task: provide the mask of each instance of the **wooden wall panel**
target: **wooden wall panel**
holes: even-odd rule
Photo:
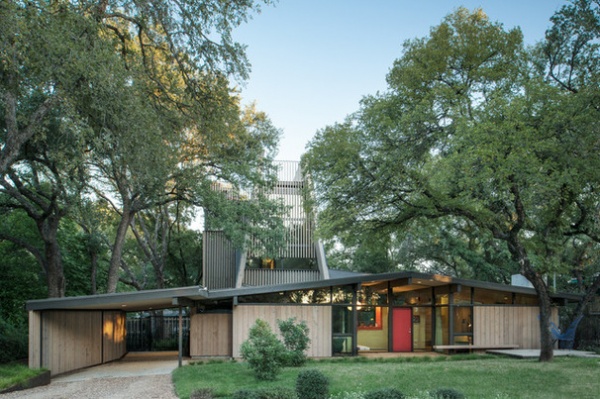
[[[41,368],[40,359],[41,354],[40,349],[40,342],[41,338],[40,334],[41,320],[41,312],[37,311],[29,311],[29,333],[28,364],[29,368]]]
[[[495,345],[510,344],[519,345],[520,349],[540,349],[540,330],[538,318],[539,310],[538,306],[475,306],[474,311],[473,332],[475,345],[491,346]],[[556,324],[558,321],[558,308],[552,308],[552,319]]]
[[[332,349],[331,345],[332,337],[332,315],[330,306],[288,305],[240,305],[233,308],[233,357],[240,358],[240,349],[241,345],[248,337],[249,330],[255,323],[257,319],[261,319],[269,323],[273,331],[278,334],[279,330],[277,324],[277,320],[285,320],[294,317],[299,321],[305,321],[309,328],[310,346],[307,352],[308,357],[328,357],[332,355]]]
[[[211,356],[225,356],[230,357],[232,354],[232,314],[202,313],[191,315],[190,324],[190,357]]]
[[[43,367],[48,368],[53,376],[74,370],[102,363],[102,312],[98,311],[93,312],[87,311],[44,311],[41,318],[42,342],[41,354]]]
[[[119,359],[126,354],[126,313],[119,311],[103,311],[103,318],[102,337],[103,341],[103,361],[104,363]]]

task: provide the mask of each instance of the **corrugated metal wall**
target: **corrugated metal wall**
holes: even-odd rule
[[[211,289],[218,289],[235,287],[236,270],[236,252],[233,246],[222,231],[205,231],[203,235],[203,285]]]

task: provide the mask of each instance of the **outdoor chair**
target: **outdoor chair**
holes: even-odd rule
[[[574,342],[576,330],[578,325],[584,316],[579,316],[571,323],[565,332],[561,332],[557,325],[550,320],[550,331],[553,337],[555,343],[557,340],[559,343],[559,349],[573,349]]]

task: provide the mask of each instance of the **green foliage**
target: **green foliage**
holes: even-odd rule
[[[406,396],[401,392],[397,389],[393,388],[379,388],[381,389],[374,390],[369,392],[364,395],[364,399],[404,399]]]
[[[277,321],[280,332],[283,338],[283,343],[287,351],[286,352],[284,358],[284,366],[299,367],[305,364],[307,359],[305,351],[308,349],[310,342],[309,333],[309,329],[304,320],[296,324],[296,318],[291,318],[287,320],[279,320]]]
[[[4,364],[0,363],[0,391],[18,385],[25,386],[30,379],[39,375],[45,372],[45,369],[31,369],[26,365],[19,363],[14,363]]]
[[[455,389],[449,388],[440,388],[430,392],[431,397],[435,399],[463,399],[465,398],[464,394],[460,392]]]
[[[235,392],[232,399],[292,399],[296,398],[296,393],[292,389],[285,387],[268,387],[270,388],[246,389],[240,390]]]
[[[213,390],[209,388],[202,388],[200,389],[195,390],[190,394],[189,399],[214,399]]]
[[[597,2],[581,0],[564,7],[553,17],[553,26],[540,50],[525,48],[519,28],[507,30],[500,24],[489,20],[482,10],[458,9],[430,31],[429,36],[405,42],[403,53],[388,74],[388,91],[363,99],[360,110],[341,123],[322,129],[311,142],[302,162],[312,179],[317,205],[324,210],[319,214],[321,234],[329,238],[377,235],[402,238],[400,247],[411,255],[401,257],[418,265],[432,264],[453,275],[469,274],[502,282],[510,272],[518,271],[530,280],[539,294],[541,320],[546,323],[550,304],[549,287],[541,276],[553,272],[568,274],[598,263],[600,224],[591,209],[598,208],[597,188],[600,184],[600,159],[595,151],[600,135],[597,128],[600,67],[598,52],[600,9]],[[546,328],[542,327],[541,360],[551,360],[552,343]],[[433,251],[424,251],[424,244],[433,246]],[[493,273],[499,267],[506,269],[500,273]]]
[[[241,344],[241,354],[255,374],[255,377],[260,380],[274,380],[281,370],[283,359],[286,350],[282,343],[272,331],[268,323],[259,318],[249,331],[249,338]]]
[[[329,379],[320,371],[316,369],[308,369],[306,370],[302,370],[298,375],[296,382],[296,392],[299,399],[327,399],[329,392]]]
[[[25,324],[18,326],[14,326],[10,324],[4,319],[0,318],[0,364],[27,358],[28,354],[28,339],[27,328]]]

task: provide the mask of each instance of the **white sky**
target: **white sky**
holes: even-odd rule
[[[549,19],[560,6],[567,4],[566,0],[281,0],[274,6],[265,6],[260,14],[234,31],[234,39],[248,46],[247,55],[252,65],[252,73],[241,94],[245,103],[256,101],[258,109],[267,113],[276,127],[283,130],[277,160],[299,160],[307,144],[317,131],[329,125],[343,121],[346,116],[358,110],[360,98],[386,89],[385,78],[395,59],[400,58],[403,42],[408,39],[426,36],[432,26],[438,25],[444,17],[460,6],[470,9],[481,7],[492,20],[503,23],[506,28],[520,26],[526,43],[532,44],[542,39],[546,28],[550,26]]]

